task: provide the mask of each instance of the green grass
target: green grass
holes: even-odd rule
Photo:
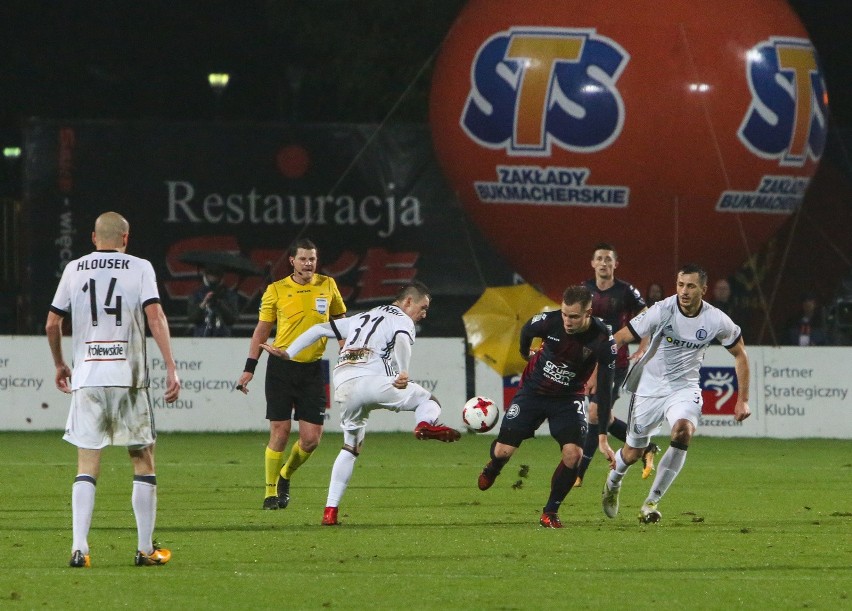
[[[68,569],[71,538],[70,490],[76,466],[76,451],[55,433],[0,433],[0,608],[25,609],[140,607],[263,609],[337,608],[606,609],[835,609],[852,607],[852,462],[848,440],[793,440],[695,439],[683,472],[660,505],[664,520],[657,525],[640,526],[635,516],[650,484],[635,467],[624,480],[621,516],[609,521],[600,510],[600,489],[605,473],[604,461],[597,457],[582,488],[573,490],[562,507],[563,530],[545,530],[537,522],[559,454],[550,437],[526,441],[491,490],[480,493],[474,481],[486,459],[491,438],[468,435],[459,443],[416,442],[409,434],[369,434],[341,509],[341,527],[320,527],[331,465],[342,441],[340,434],[327,433],[320,447],[293,479],[291,506],[283,511],[260,511],[264,434],[161,434],[157,449],[159,496],[157,539],[174,553],[172,563],[163,567],[134,567],[135,523],[130,506],[131,470],[123,448],[105,450],[90,541],[93,569]],[[530,465],[528,478],[518,477],[521,464]]]

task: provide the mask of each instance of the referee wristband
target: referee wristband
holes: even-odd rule
[[[252,358],[247,358],[244,368],[244,372],[248,372],[249,373],[254,374],[256,367],[258,363],[258,359]]]

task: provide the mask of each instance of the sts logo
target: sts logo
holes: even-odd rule
[[[607,148],[620,134],[625,120],[624,102],[615,85],[629,58],[629,54],[613,40],[596,34],[594,29],[534,28],[514,27],[493,35],[481,45],[471,65],[471,89],[460,120],[461,127],[472,140],[485,147],[505,150],[507,154],[550,156],[552,142],[569,151],[592,152]]]
[[[752,153],[764,159],[777,159],[780,165],[802,167],[808,158],[818,162],[824,149],[827,131],[827,93],[814,48],[809,40],[798,38],[772,37],[754,46],[747,54],[746,73],[752,101],[738,132],[739,138]]]
[[[734,367],[711,367],[705,366],[700,369],[700,385],[703,402],[702,415],[713,416],[724,414],[729,414],[733,415],[738,396],[738,387]]]

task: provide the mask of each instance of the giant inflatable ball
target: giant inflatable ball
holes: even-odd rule
[[[730,274],[752,256],[800,206],[823,151],[827,133],[828,99],[816,52],[794,11],[782,0],[601,0],[472,0],[462,11],[447,36],[435,66],[430,101],[430,122],[438,161],[470,217],[519,274],[557,300],[565,287],[593,274],[588,264],[597,241],[613,242],[621,257],[619,272],[641,289],[654,280],[672,289],[677,268],[688,261],[703,264],[713,278]]]

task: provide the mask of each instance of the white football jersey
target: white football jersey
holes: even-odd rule
[[[732,347],[740,338],[741,330],[724,312],[703,300],[699,313],[691,317],[685,315],[679,307],[677,296],[673,295],[655,304],[629,321],[628,325],[638,337],[653,337],[646,353],[635,366],[641,374],[635,389],[627,387],[642,396],[664,396],[685,388],[699,388],[699,370],[708,346],[716,339],[726,348]]]
[[[140,388],[148,387],[144,306],[160,301],[154,271],[150,261],[115,251],[96,251],[66,264],[50,310],[63,315],[72,315],[72,389],[95,386],[115,386]]]
[[[395,362],[394,355],[395,342],[403,341],[413,345],[415,338],[415,326],[413,320],[398,307],[394,305],[383,305],[349,318],[334,320],[346,341],[340,352],[333,374],[334,387],[348,380],[367,375],[396,376],[399,372],[399,364]]]

